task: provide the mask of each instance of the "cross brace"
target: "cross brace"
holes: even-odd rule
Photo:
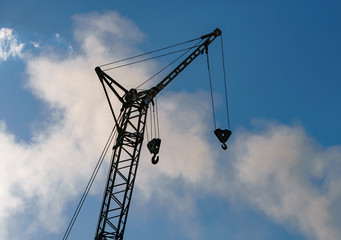
[[[113,150],[113,155],[108,175],[104,197],[96,234],[95,239],[100,240],[110,239],[117,240],[122,240],[124,232],[135,180],[144,133],[147,113],[147,107],[141,109],[134,104],[129,107],[124,109],[119,121],[117,142]]]
[[[153,98],[189,65],[192,61],[205,51],[215,38],[221,35],[220,29],[216,29],[212,32],[201,37],[203,41],[195,50],[161,81],[155,86],[148,90],[139,92],[135,89],[127,90],[98,67],[95,70],[103,86],[115,123],[118,134],[113,150],[113,154],[110,166],[100,214],[97,228],[95,236],[95,240],[123,240],[124,232],[134,186],[144,134],[148,107]],[[115,95],[122,104],[120,117],[116,118],[109,96],[108,88]]]

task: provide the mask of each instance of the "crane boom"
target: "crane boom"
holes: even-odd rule
[[[164,88],[177,76],[197,57],[204,52],[213,41],[215,38],[221,35],[221,30],[217,27],[212,33],[201,36],[201,39],[206,39],[203,43],[198,46],[192,53],[167,75],[164,79],[159,82],[156,86],[149,90],[149,92],[144,100],[144,103],[147,104]]]
[[[215,38],[221,34],[221,29],[216,29],[212,32],[201,37],[205,41],[201,44],[181,63],[154,87],[148,90],[138,92],[136,89],[127,90],[98,67],[95,70],[103,86],[112,113],[115,121],[115,126],[117,130],[118,134],[114,147],[105,189],[98,223],[95,236],[95,240],[106,240],[110,239],[117,240],[122,240],[124,233],[138,166],[144,134],[148,107],[153,98],[164,88],[198,56],[205,51]],[[122,104],[121,112],[118,118],[115,116],[112,105],[109,98],[107,88],[112,91]]]

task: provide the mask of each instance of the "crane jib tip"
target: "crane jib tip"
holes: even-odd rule
[[[216,37],[221,35],[222,33],[222,31],[218,28],[217,28],[211,33],[207,34],[200,37],[202,39],[208,38],[212,36],[215,36]]]

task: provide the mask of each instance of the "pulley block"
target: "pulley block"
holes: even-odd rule
[[[226,143],[230,136],[231,136],[232,132],[230,130],[226,129],[223,130],[218,128],[214,132],[219,141],[222,143],[222,147],[225,151],[227,148]]]
[[[151,160],[153,164],[157,164],[159,160],[159,156],[156,157],[156,156],[159,152],[161,141],[161,139],[159,138],[153,138],[152,140],[148,142],[147,147],[149,150],[151,154],[153,154],[152,160]]]

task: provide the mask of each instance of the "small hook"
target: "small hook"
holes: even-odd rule
[[[154,165],[158,163],[159,161],[159,156],[156,157],[156,154],[154,154],[151,160]],[[156,158],[156,159],[155,160],[155,158]]]
[[[227,145],[224,143],[221,145],[223,150],[226,150],[227,149]]]
[[[153,164],[157,164],[159,160],[159,159],[158,155],[156,159],[156,156],[159,152],[161,141],[161,139],[157,138],[155,138],[153,139],[149,142],[148,142],[147,146],[151,154],[153,154],[152,160],[151,160]]]

